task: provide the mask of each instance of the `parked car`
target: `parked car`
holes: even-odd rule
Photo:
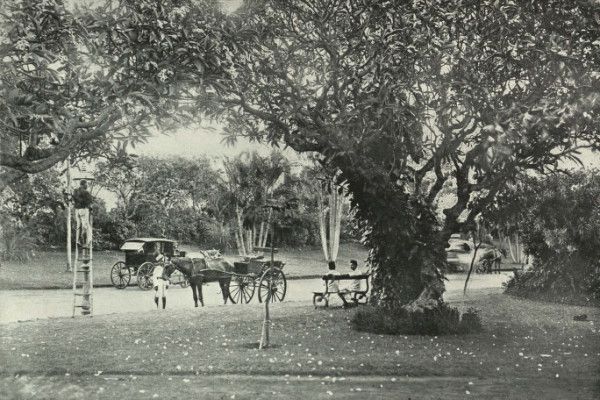
[[[461,272],[465,271],[465,266],[470,265],[471,252],[474,247],[473,243],[469,240],[462,239],[459,234],[452,234],[448,242],[449,247],[446,248],[448,272]]]
[[[448,272],[464,272],[468,270],[470,266],[475,248],[475,244],[471,240],[463,239],[461,238],[460,234],[452,234],[448,242],[449,247],[446,248]],[[481,260],[481,258],[495,248],[495,246],[483,242],[478,249],[475,264],[476,269]]]

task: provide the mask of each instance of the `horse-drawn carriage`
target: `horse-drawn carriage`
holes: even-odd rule
[[[179,256],[176,241],[160,238],[135,238],[127,240],[119,249],[125,253],[125,261],[119,261],[112,266],[111,273],[111,281],[114,287],[121,289],[127,288],[133,276],[137,279],[137,286],[145,291],[152,287],[151,277],[155,265],[158,261],[159,256],[170,258]],[[171,277],[172,284],[178,284],[183,287],[187,286],[187,281],[184,276],[178,273]]]
[[[283,301],[285,297],[287,289],[287,282],[282,269],[285,264],[275,259],[271,268],[271,260],[265,260],[261,257],[247,257],[244,261],[238,262],[234,262],[234,272],[230,286],[229,297],[232,302],[237,303],[249,303],[253,297],[257,289],[258,291],[258,301],[261,303],[268,298],[270,286],[271,294],[270,298],[272,302]]]
[[[166,267],[167,275],[173,271],[179,271],[188,278],[193,292],[195,304],[199,301],[203,306],[202,284],[209,282],[219,282],[224,302],[230,301],[235,304],[249,303],[257,292],[258,301],[262,302],[268,299],[272,302],[283,301],[287,290],[287,281],[282,270],[284,263],[275,259],[272,263],[261,256],[251,257],[246,257],[241,261],[237,261],[232,264],[225,260],[217,250],[208,250],[190,254],[180,253],[181,257],[172,258]]]
[[[121,248],[125,255],[125,261],[118,261],[111,269],[111,281],[116,288],[122,289],[128,286],[132,276],[136,277],[138,286],[142,289],[147,290],[152,288],[152,276],[155,266],[160,263],[164,265],[171,284],[179,284],[183,287],[191,284],[196,305],[199,299],[203,304],[201,285],[210,282],[219,282],[225,303],[228,299],[233,303],[249,303],[257,292],[258,301],[262,302],[268,298],[273,302],[284,300],[287,289],[287,283],[283,270],[284,263],[275,259],[272,264],[261,256],[246,257],[232,264],[223,258],[218,250],[210,250],[187,254],[177,249],[177,242],[172,240],[156,238],[134,238],[126,241]]]

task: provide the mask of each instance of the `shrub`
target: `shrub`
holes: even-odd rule
[[[512,295],[537,300],[551,301],[565,304],[594,305],[600,304],[600,268],[590,268],[586,262],[574,254],[562,254],[550,260],[536,259],[531,270],[515,274],[505,285],[505,293]]]
[[[401,309],[393,311],[379,307],[366,307],[357,311],[352,319],[352,325],[355,330],[381,334],[389,334],[396,335],[400,334],[425,335],[464,334],[477,332],[482,329],[481,318],[476,310],[470,309],[461,316],[457,309],[442,303],[439,307],[430,310],[411,312]]]
[[[108,234],[104,233],[98,228],[93,227],[93,238],[92,242],[94,250],[115,250],[119,248],[119,246],[115,246],[115,243],[111,242],[110,238]]]
[[[16,261],[23,262],[27,261],[33,257],[35,248],[36,248],[35,241],[29,230],[23,227],[19,227],[18,224],[5,221],[3,221],[0,231],[0,259],[8,261]]]
[[[510,220],[523,240],[526,252],[532,256],[534,260],[532,269],[512,278],[506,285],[506,292],[510,294],[534,299],[555,301],[565,303],[587,304],[600,302],[600,181],[598,171],[583,171],[565,175],[554,175],[542,178],[528,179],[513,187],[507,188],[498,202],[498,211],[503,218],[497,220],[505,223]]]
[[[204,230],[202,237],[198,241],[199,247],[203,249],[218,249],[223,254],[234,247],[232,239],[232,232],[230,226],[227,224],[220,223],[216,221],[206,221],[203,226]]]

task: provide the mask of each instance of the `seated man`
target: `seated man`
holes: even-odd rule
[[[349,287],[349,290],[357,292],[361,291],[361,285],[362,279],[354,279],[351,283]],[[350,259],[350,268],[352,272],[351,276],[352,275],[361,275],[362,273],[361,271],[357,270],[358,265],[356,260],[352,259],[351,261]]]
[[[347,290],[340,291],[338,281],[334,280],[327,280],[327,286],[328,284],[327,291],[330,293],[337,293],[342,300],[344,304],[344,308],[348,307],[351,305],[346,301],[345,296],[348,292]],[[331,275],[336,276],[340,274],[336,270],[336,265],[334,261],[329,261],[328,266],[329,270],[327,275]]]

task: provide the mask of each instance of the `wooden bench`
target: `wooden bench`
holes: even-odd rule
[[[328,308],[329,302],[329,298],[331,294],[337,294],[339,293],[345,296],[348,295],[350,296],[355,305],[362,304],[366,304],[367,300],[367,293],[369,290],[369,280],[370,274],[359,274],[355,275],[347,274],[334,275],[328,274],[321,277],[324,282],[325,287],[325,291],[317,291],[313,292],[313,304],[317,309],[318,303],[324,302],[324,306]],[[353,281],[355,280],[365,280],[366,283],[365,288],[358,291],[354,290],[345,290],[343,289],[338,292],[329,292],[329,282],[334,281]]]

